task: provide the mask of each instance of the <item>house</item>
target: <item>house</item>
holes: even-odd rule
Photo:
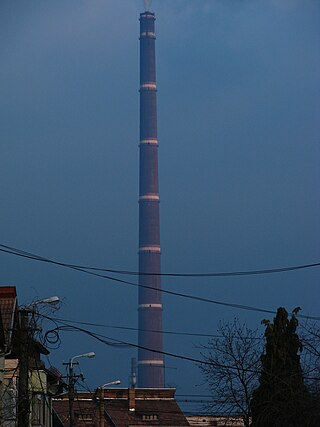
[[[0,425],[8,427],[14,426],[14,422],[16,418],[17,377],[18,356],[17,353],[17,332],[18,319],[17,300],[16,287],[0,287],[0,393],[1,397],[0,404]]]
[[[46,369],[40,355],[48,355],[49,351],[33,337],[32,331],[23,337],[27,339],[25,346],[22,334],[24,330],[21,326],[21,311],[18,306],[16,287],[10,286],[0,287],[0,406],[0,427],[14,427],[18,424],[24,427],[34,426],[41,427],[52,427],[51,402],[52,395],[62,391],[61,375],[53,370]],[[23,397],[18,395],[25,393],[28,403],[25,408],[28,426],[20,419]],[[25,391],[21,387],[21,379],[19,389],[19,379],[24,371],[26,382]]]
[[[175,389],[171,388],[155,389],[148,388],[144,389],[138,388],[107,388],[105,389],[99,389],[95,392],[91,393],[76,393],[74,405],[75,427],[129,427],[142,426],[147,427],[154,426],[173,427],[177,426],[186,427],[190,425],[179,407],[175,399]],[[55,421],[53,427],[65,427],[69,426],[69,404],[68,395],[66,394],[58,398],[52,400],[53,408],[55,415]]]

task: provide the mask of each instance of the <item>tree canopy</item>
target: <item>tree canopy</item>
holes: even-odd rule
[[[298,321],[294,312],[289,319],[288,312],[282,307],[280,307],[273,322],[263,321],[266,325],[265,336],[266,345],[265,352],[261,357],[261,363],[262,367],[259,381],[259,385],[253,393],[253,397],[251,402],[252,420],[252,427],[300,427],[315,426],[313,414],[315,405],[314,398],[310,396],[305,385],[300,360],[300,353],[302,350],[302,344],[296,332]]]

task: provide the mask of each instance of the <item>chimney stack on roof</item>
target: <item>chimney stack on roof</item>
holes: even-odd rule
[[[129,410],[130,412],[134,412],[135,410],[135,389],[133,388],[129,388],[128,391],[128,400]]]

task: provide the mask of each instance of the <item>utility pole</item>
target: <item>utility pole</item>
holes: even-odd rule
[[[18,402],[17,427],[29,427],[30,423],[30,404],[29,381],[30,360],[35,356],[34,337],[34,321],[35,307],[42,304],[56,304],[60,299],[56,296],[52,297],[36,301],[18,310],[20,323],[19,328],[19,372],[18,395]],[[30,325],[29,316],[30,312],[32,315],[32,321]]]
[[[29,355],[30,348],[29,325],[28,310],[24,309],[20,311],[20,347],[19,370],[18,402],[18,427],[29,427],[29,414],[30,410],[29,393],[29,361],[30,353]]]
[[[82,374],[78,375],[75,375],[74,370],[74,365],[79,363],[74,361],[76,360],[75,359],[86,357],[91,358],[95,357],[95,353],[93,352],[88,352],[90,353],[79,354],[81,355],[74,356],[66,363],[62,364],[67,365],[67,369],[68,373],[67,372],[68,382],[68,389],[69,411],[69,427],[74,427],[75,425],[74,409],[75,387],[76,380],[79,378],[83,378]]]
[[[3,403],[4,399],[3,400],[4,394],[4,390],[5,390],[4,386],[4,382],[5,362],[5,347],[1,348],[0,349],[0,396],[2,397],[0,400],[0,426],[4,425],[3,424],[4,412],[4,407]]]
[[[68,390],[69,412],[69,427],[74,427],[75,424],[74,419],[74,409],[75,387],[75,383],[77,378],[75,377],[74,368],[73,369],[74,364],[78,364],[78,362],[74,362],[71,358],[70,361],[66,363],[63,364],[67,365],[67,369],[68,371],[67,375],[68,381]]]
[[[104,405],[104,390],[102,386],[100,389],[99,412],[99,418],[100,420],[99,427],[105,427],[105,422],[104,413],[105,410]]]
[[[69,384],[68,388],[69,406],[69,412],[70,418],[69,423],[70,427],[74,427],[74,387],[75,381],[73,368],[73,364],[71,363],[70,362],[69,371]]]

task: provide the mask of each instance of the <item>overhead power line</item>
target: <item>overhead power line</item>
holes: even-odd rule
[[[261,374],[261,368],[255,363],[251,364],[247,367],[234,366],[228,364],[210,361],[210,359],[200,359],[179,354],[160,350],[121,340],[92,332],[93,331],[68,324],[67,322],[59,321],[49,316],[43,315],[40,316],[52,321],[57,325],[53,330],[47,331],[46,335],[51,332],[55,331],[59,334],[59,331],[80,332],[85,334],[108,346],[112,345],[112,343],[118,345],[125,347],[132,347],[146,350],[155,353],[159,353],[169,357],[195,363],[199,365],[214,366],[212,367],[218,368],[239,371],[244,373],[247,372],[251,374]],[[305,375],[317,370],[317,366],[305,372]],[[280,381],[284,381],[281,378],[275,377],[273,373],[268,373],[272,378],[276,378]],[[305,376],[305,379],[319,379],[317,378]],[[60,327],[56,323],[61,324]],[[254,366],[258,366],[255,369]]]
[[[47,334],[51,332],[59,330],[64,331],[76,331],[81,332],[94,338],[100,342],[109,346],[110,346],[112,342],[124,346],[137,348],[149,351],[155,353],[159,353],[163,355],[178,359],[196,363],[204,365],[213,365],[213,363],[209,361],[191,357],[166,351],[162,351],[130,342],[125,341],[110,337],[100,334],[95,333],[89,330],[72,325],[62,321],[58,321],[63,327],[57,327],[52,330],[47,332]],[[239,369],[243,371],[252,372],[258,372],[252,368],[242,369],[235,367],[223,364],[215,364],[215,366],[219,365],[221,368],[225,368],[235,370]],[[48,320],[57,321],[57,320],[48,316],[42,315],[43,318],[47,318]]]
[[[50,320],[54,322],[56,321],[67,322],[73,324],[87,326],[99,327],[106,328],[122,330],[137,331],[143,331],[147,332],[158,333],[167,335],[190,336],[194,337],[217,338],[224,338],[223,335],[216,334],[212,334],[196,332],[192,333],[193,332],[171,331],[161,330],[145,329],[130,327],[126,326],[112,325],[90,322],[79,321],[67,319],[56,317],[50,317]],[[259,337],[252,337],[252,339],[257,340],[262,340],[263,336]],[[40,313],[39,316],[43,316]]]
[[[142,275],[149,276],[180,277],[184,278],[188,277],[192,278],[197,277],[222,277],[243,276],[260,275],[280,273],[308,269],[320,266],[320,262],[311,263],[291,266],[266,269],[243,270],[237,271],[212,272],[200,273],[175,273],[171,272],[167,273],[155,273],[139,272],[135,271],[105,268],[82,265],[56,261],[48,258],[44,257],[16,248],[1,244],[0,245],[0,251],[14,255],[39,261],[58,265],[73,268],[85,269],[86,270],[110,273],[121,275],[130,275],[137,276]]]
[[[107,328],[114,329],[134,331],[142,331],[156,333],[171,335],[193,336],[198,337],[216,338],[220,338],[222,336],[215,334],[195,333],[187,332],[171,331],[155,330],[149,329],[145,329],[130,327],[115,325],[109,325],[97,323],[89,322],[77,321],[68,319],[64,319],[56,317],[52,317],[51,320],[56,321],[61,321],[79,325],[88,326]]]
[[[67,268],[87,274],[97,277],[136,287],[144,288],[152,290],[173,296],[222,306],[244,310],[272,314],[276,314],[275,310],[266,309],[259,307],[250,306],[241,304],[232,303],[228,303],[207,298],[163,289],[158,289],[150,286],[128,281],[111,276],[92,271],[86,267],[57,261],[15,248],[6,245],[0,244],[0,252],[2,252],[33,260]],[[300,314],[296,317],[320,321],[320,317],[316,316],[308,316]],[[301,266],[291,267],[296,269],[301,268]],[[312,265],[313,266],[320,265],[320,262]]]

